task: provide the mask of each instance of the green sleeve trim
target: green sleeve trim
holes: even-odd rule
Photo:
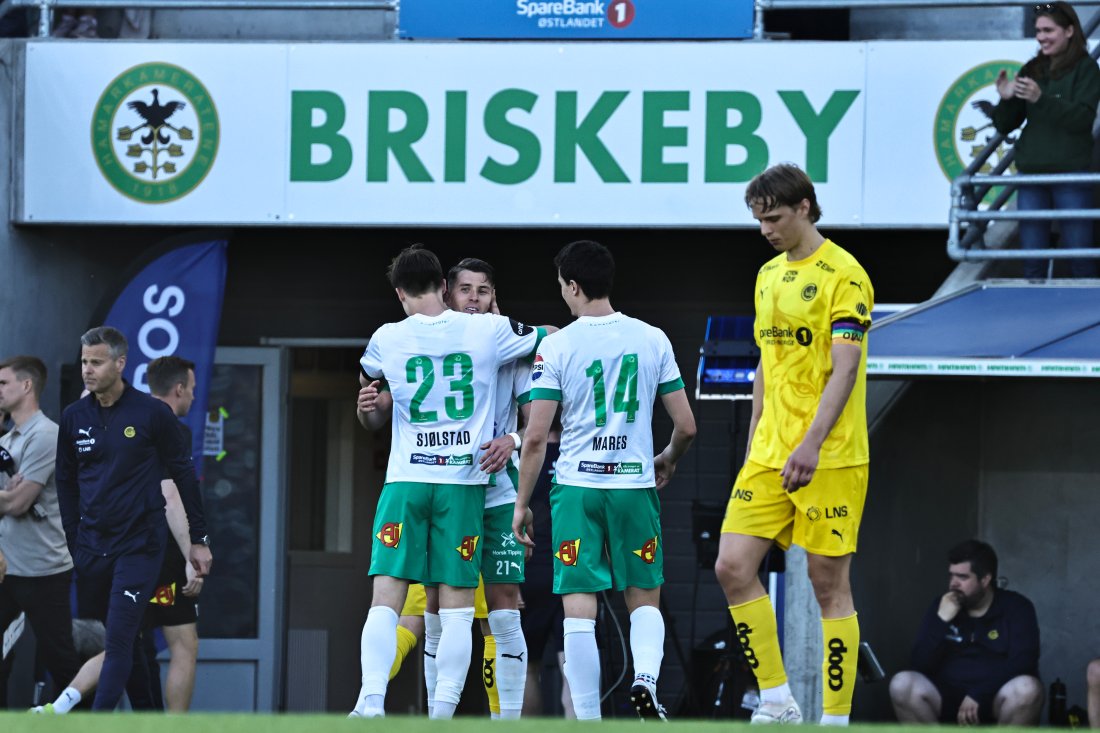
[[[545,400],[561,402],[562,398],[562,394],[560,390],[552,389],[546,389],[534,388],[529,393],[529,401],[538,400]]]
[[[532,398],[531,395],[531,391],[528,391],[516,396],[516,401],[517,405],[521,406],[530,402]]]
[[[387,380],[383,379],[380,382],[379,392],[385,392],[390,391],[390,387]]]
[[[541,327],[536,327],[536,341],[534,346],[528,356],[533,357],[537,351],[542,341],[547,335],[547,333],[545,329]]]
[[[662,395],[685,389],[683,379],[679,377],[672,381],[658,385],[657,394]]]

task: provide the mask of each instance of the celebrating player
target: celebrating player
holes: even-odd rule
[[[360,363],[362,386],[390,389],[394,406],[391,452],[384,487],[376,510],[370,575],[374,578],[372,606],[364,626],[361,642],[363,686],[352,716],[374,717],[384,715],[384,697],[396,650],[396,629],[410,580],[439,585],[441,632],[437,656],[438,678],[432,717],[451,718],[457,705],[470,662],[474,594],[481,566],[485,489],[490,477],[474,457],[480,446],[492,439],[492,407],[500,365],[531,354],[545,332],[496,315],[474,316],[449,310],[443,299],[445,283],[437,257],[415,245],[401,252],[390,265],[389,278],[408,317],[402,322],[384,325],[373,335]],[[372,428],[384,423],[385,417],[372,410],[363,419]]]
[[[595,635],[596,593],[612,587],[623,591],[630,616],[630,644],[636,672],[630,698],[642,718],[665,718],[655,693],[664,647],[664,621],[658,606],[663,579],[663,551],[657,490],[664,487],[696,434],[695,423],[669,340],[659,329],[615,311],[609,301],[614,275],[614,261],[608,249],[593,241],[578,241],[564,247],[555,259],[562,296],[577,320],[543,341],[532,372],[531,415],[521,456],[519,490],[513,517],[513,532],[525,545],[534,546],[525,528],[530,525],[529,501],[544,461],[546,438],[560,401],[562,409],[562,437],[551,498],[554,592],[563,596],[565,669],[577,719],[600,719],[600,665]],[[674,423],[670,444],[654,459],[651,426],[653,403],[658,394]]]

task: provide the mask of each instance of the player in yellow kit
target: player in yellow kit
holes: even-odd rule
[[[859,630],[848,575],[867,489],[869,456],[865,405],[866,337],[874,296],[869,277],[854,257],[818,232],[816,224],[821,214],[811,180],[794,165],[777,165],[758,175],[747,187],[745,200],[777,255],[759,270],[755,294],[755,336],[762,355],[755,377],[747,459],[733,486],[723,526],[716,573],[726,595],[744,653],[761,686],[761,703],[753,718],[754,723],[800,723],[802,714],[789,689],[780,651],[774,609],[756,574],[773,541],[785,549],[794,543],[807,550],[809,575],[821,609],[824,640],[822,724],[848,724],[859,645]]]

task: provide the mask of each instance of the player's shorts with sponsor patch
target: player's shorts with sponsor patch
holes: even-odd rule
[[[516,584],[524,582],[524,548],[516,540],[511,528],[515,504],[511,503],[497,506],[484,510],[484,526],[482,564],[482,574],[485,584]]]
[[[405,602],[400,614],[402,616],[423,616],[426,610],[426,593],[424,584],[415,583],[409,585],[408,591]],[[475,618],[482,619],[487,617],[488,613],[485,595],[484,583],[479,580],[479,584],[475,593]]]
[[[146,628],[181,626],[196,623],[198,616],[198,607],[196,598],[183,595],[182,591],[185,583],[174,581],[166,585],[158,585],[154,591],[143,622]]]
[[[746,461],[735,481],[721,529],[722,533],[735,533],[775,540],[784,550],[794,543],[814,554],[826,556],[842,556],[856,551],[857,537],[868,485],[869,465],[829,469],[818,469],[809,484],[794,492],[783,489],[780,470]]]
[[[617,591],[627,587],[656,588],[663,584],[663,551],[660,521],[660,506],[656,488],[628,489],[601,489],[554,484],[550,493],[554,579],[554,592],[559,594],[596,592],[614,587]]]
[[[479,583],[485,490],[485,485],[436,484],[415,482],[394,482],[385,484],[378,502],[373,529],[372,553],[369,574],[401,578],[416,582],[475,588]]]
[[[145,628],[186,625],[196,623],[198,615],[197,599],[183,595],[182,590],[187,585],[186,568],[186,561],[173,541],[169,540],[170,544],[166,549],[165,557],[157,583],[150,599],[150,606],[146,610],[144,622]]]

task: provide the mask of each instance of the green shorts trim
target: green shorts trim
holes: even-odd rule
[[[660,524],[660,505],[656,489],[600,489],[553,484],[550,495],[554,568],[554,592],[558,594],[597,592],[611,588],[622,590],[627,587],[647,589],[663,585],[663,543]]]
[[[423,583],[444,584],[454,587],[477,588],[481,563],[485,486],[407,482],[385,483],[376,508],[369,576],[382,575]]]
[[[509,503],[484,510],[484,539],[482,543],[482,576],[486,584],[516,584],[524,582],[524,548],[515,539],[511,526],[514,513],[515,503]]]

